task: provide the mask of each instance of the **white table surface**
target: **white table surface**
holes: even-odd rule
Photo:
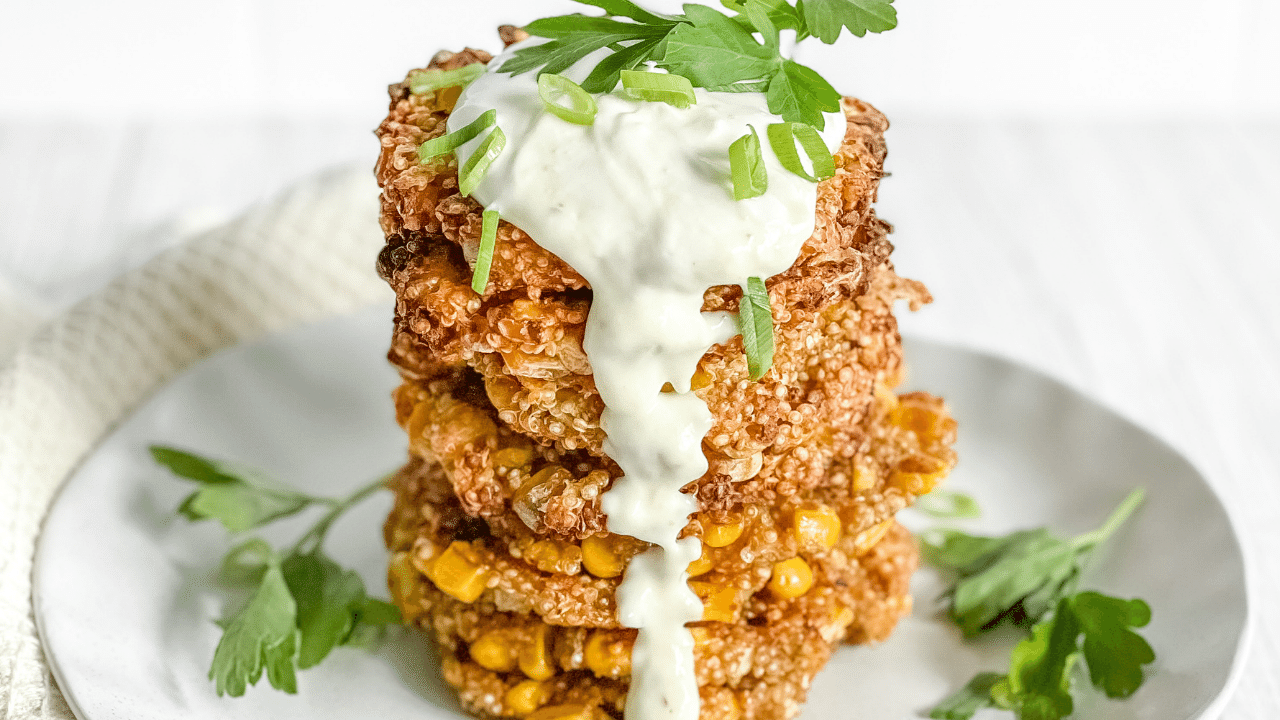
[[[938,300],[914,316],[902,309],[903,331],[994,351],[1034,365],[1089,393],[1168,440],[1205,472],[1233,514],[1251,559],[1255,632],[1242,681],[1224,716],[1232,720],[1272,720],[1280,715],[1280,516],[1280,156],[1280,124],[1059,124],[896,118],[879,213],[897,225],[895,261],[901,273],[926,281]],[[103,125],[0,122],[0,358],[32,328],[119,273],[182,237],[183,231],[217,221],[313,170],[338,162],[373,162],[372,119],[255,120]]]

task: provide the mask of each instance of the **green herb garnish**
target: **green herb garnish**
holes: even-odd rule
[[[620,74],[624,95],[633,99],[654,102],[663,102],[678,108],[685,108],[697,103],[692,84],[688,79],[678,74],[649,72],[632,70],[622,70]]]
[[[497,113],[495,109],[491,109],[481,114],[476,120],[455,131],[430,139],[422,143],[418,149],[419,162],[424,163],[440,155],[454,151],[459,147],[477,137],[485,130],[495,125]]]
[[[493,163],[506,147],[506,137],[500,126],[495,126],[485,139],[459,170],[459,193],[464,196],[470,196],[483,179]]]
[[[968,519],[980,517],[981,511],[977,501],[971,496],[964,493],[942,489],[936,489],[919,498],[913,507],[933,517],[941,519]]]
[[[174,448],[151,446],[152,457],[175,474],[198,483],[200,487],[181,504],[178,512],[192,520],[217,520],[233,532],[244,532],[315,506],[329,509],[289,550],[275,550],[263,539],[254,537],[237,544],[224,557],[221,576],[227,582],[256,586],[247,605],[221,624],[225,631],[215,650],[209,674],[219,695],[240,696],[265,673],[271,686],[289,693],[296,693],[296,670],[318,665],[336,646],[364,644],[383,626],[400,622],[399,611],[388,602],[368,597],[362,580],[354,571],[342,569],[323,552],[322,545],[332,523],[352,507],[386,485],[384,477],[343,498],[319,497],[291,490],[257,472],[239,469]]]
[[[610,49],[581,85],[588,93],[612,92],[624,70],[632,70],[647,62],[689,79],[693,85],[716,91],[765,91],[770,111],[788,120],[824,128],[823,112],[838,111],[840,94],[815,71],[782,56],[778,36],[779,29],[794,29],[798,40],[813,36],[830,45],[847,29],[856,36],[888,30],[897,25],[892,0],[807,0],[793,4],[782,0],[752,0],[724,3],[734,17],[702,5],[685,4],[683,14],[666,15],[650,12],[627,0],[576,0],[605,11],[604,17],[575,14],[544,18],[529,24],[524,30],[548,42],[520,48],[498,70],[514,74],[527,72],[560,73],[595,51]]]
[[[412,74],[409,78],[410,92],[416,95],[420,95],[440,89],[451,87],[464,87],[468,85],[486,71],[486,65],[482,63],[474,63],[449,70],[434,68],[419,71]]]
[[[981,708],[1012,710],[1019,720],[1061,720],[1073,712],[1072,671],[1082,661],[1087,668],[1092,685],[1112,699],[1129,697],[1144,683],[1144,667],[1155,660],[1154,650],[1134,629],[1146,626],[1152,617],[1149,606],[1141,599],[1124,599],[1097,592],[1074,590],[1084,561],[1092,550],[1107,540],[1143,500],[1144,492],[1137,488],[1123,501],[1100,528],[1071,540],[1060,540],[1044,529],[1020,531],[1001,537],[972,536],[956,531],[942,531],[942,543],[923,543],[923,554],[931,563],[955,571],[959,578],[950,591],[952,617],[968,637],[991,629],[1007,618],[1029,630],[1029,635],[1012,650],[1008,674],[982,673],[932,709],[929,716],[938,720],[969,720]]]
[[[774,352],[773,322],[769,297],[764,283],[759,277],[749,277],[743,288],[743,296],[740,302],[738,320],[747,359],[750,379],[754,381],[760,380],[767,372],[772,364]]]
[[[1154,661],[1155,654],[1149,643],[1133,630],[1149,624],[1151,613],[1148,604],[1139,599],[1123,599],[1092,591],[1084,591],[1061,598],[1051,614],[1031,628],[1031,634],[1013,649],[1008,674],[979,673],[967,685],[931,710],[929,717],[939,720],[967,720],[981,708],[994,708],[1013,711],[1019,720],[1062,720],[1074,711],[1072,671],[1082,661],[1087,668],[1091,684],[1111,699],[1129,698],[1144,682],[1144,666]]]
[[[812,126],[799,123],[776,123],[768,126],[766,133],[772,149],[785,169],[812,182],[816,182],[831,177],[835,174],[834,160],[821,137]],[[812,168],[812,175],[805,167],[796,146],[797,141],[804,151]]]
[[[762,154],[760,140],[753,126],[750,133],[743,136],[731,144],[729,150],[730,167],[735,201],[761,196],[766,192],[768,187],[767,173]]]
[[[573,81],[561,75],[545,73],[538,77],[538,87],[539,95],[545,109],[554,115],[568,122],[581,125],[591,125],[594,121],[598,108],[594,97]],[[562,104],[562,100],[569,104]]]
[[[1084,562],[1096,547],[1111,536],[1143,500],[1144,492],[1139,488],[1130,493],[1100,528],[1070,540],[1058,538],[1046,528],[1018,531],[1002,537],[975,536],[956,530],[938,530],[925,533],[921,550],[926,560],[936,566],[954,571],[958,579],[948,591],[951,616],[968,638],[984,632],[1006,619],[1023,626],[1036,622],[1054,607],[1060,598],[1073,592]]]
[[[473,271],[472,288],[476,293],[483,295],[488,281],[500,218],[497,210],[485,210],[482,215],[482,226],[481,237],[475,266]]]

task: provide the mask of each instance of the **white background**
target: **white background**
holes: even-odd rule
[[[911,332],[990,349],[1046,369],[1158,432],[1202,467],[1234,513],[1253,563],[1256,631],[1244,679],[1225,717],[1264,720],[1280,717],[1280,449],[1280,3],[1275,0],[898,0],[900,26],[890,34],[801,51],[841,89],[874,103],[894,120],[880,214],[895,222],[898,269],[928,282],[938,302],[902,323]],[[492,28],[573,7],[567,2],[494,2],[282,0],[51,2],[0,2],[0,357],[40,322],[195,228],[223,219],[307,173],[338,162],[372,163],[377,150],[371,132],[386,111],[385,87],[442,48],[499,46]],[[1177,558],[1154,558],[1180,573]]]

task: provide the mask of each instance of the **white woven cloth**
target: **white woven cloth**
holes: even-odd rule
[[[94,447],[133,408],[180,371],[216,350],[286,327],[390,299],[390,291],[371,269],[383,239],[377,225],[377,191],[368,168],[337,170],[309,180],[233,222],[172,249],[106,287],[34,334],[0,369],[0,719],[73,718],[51,676],[36,633],[31,602],[32,561],[40,525],[60,485]]]

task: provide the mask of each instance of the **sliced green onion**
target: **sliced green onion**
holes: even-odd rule
[[[417,96],[440,89],[460,86],[464,87],[486,72],[486,65],[482,63],[475,63],[449,70],[435,69],[428,69],[412,74],[409,78],[410,91]]]
[[[679,108],[685,108],[697,103],[691,82],[686,78],[678,74],[627,70],[622,70],[620,74],[624,96],[643,101],[664,102]]]
[[[561,75],[549,73],[544,73],[538,77],[538,90],[545,109],[554,115],[570,123],[581,125],[592,125],[598,110],[596,100],[580,86],[571,80]],[[563,99],[568,101],[567,105],[559,103]]]
[[[760,196],[765,193],[768,187],[768,181],[759,138],[755,127],[750,127],[751,132],[734,141],[730,146],[729,151],[730,166],[735,200],[741,200]]]
[[[481,182],[493,163],[502,152],[506,144],[506,136],[500,127],[495,126],[478,148],[468,159],[459,171],[459,192],[464,196],[469,196]]]
[[[775,123],[767,127],[767,136],[774,152],[783,166],[793,173],[810,181],[815,182],[831,177],[835,174],[834,160],[825,143],[817,131],[812,126],[802,123]],[[807,172],[796,148],[796,140],[800,143],[813,169],[812,175]]]
[[[462,145],[478,136],[484,130],[496,123],[496,109],[491,109],[482,114],[479,118],[458,130],[426,141],[419,146],[418,153],[420,163],[425,163],[435,157],[455,150]]]
[[[491,266],[500,217],[497,210],[484,210],[482,217],[482,225],[481,238],[477,257],[473,272],[472,289],[477,293],[483,295],[487,284]]]
[[[764,282],[758,277],[749,277],[747,283],[743,287],[743,295],[740,304],[738,320],[748,363],[750,380],[758,381],[766,374],[773,362],[774,348],[773,322],[769,297]]]

